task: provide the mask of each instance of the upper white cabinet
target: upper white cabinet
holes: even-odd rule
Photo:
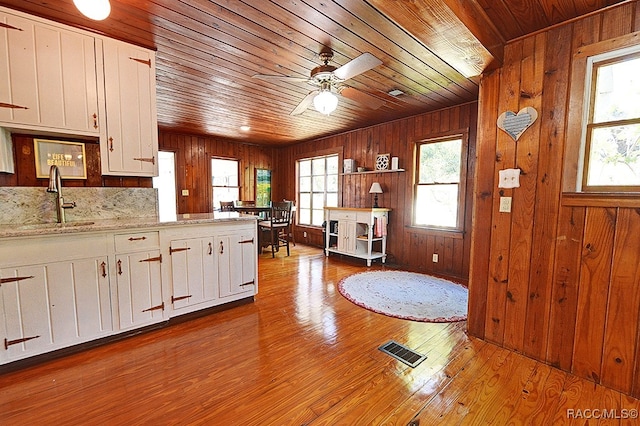
[[[71,31],[36,20],[29,19],[0,10],[0,126],[97,136],[100,132],[98,89],[96,66],[95,37]]]
[[[102,43],[106,107],[106,131],[103,135],[101,145],[102,169],[103,174],[135,176],[157,176],[157,161],[158,141],[155,82],[155,53],[151,51],[114,40],[104,39]]]
[[[60,24],[0,7],[0,126],[40,134],[100,138],[102,174],[125,176],[156,176],[158,171],[157,160],[158,143],[156,101],[155,52],[119,41],[98,36]]]

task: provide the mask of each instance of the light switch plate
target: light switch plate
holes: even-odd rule
[[[512,198],[513,197],[500,197],[500,201],[499,212],[511,212]]]
[[[187,189],[182,189],[181,193],[183,197],[184,196],[189,196],[189,190]]]

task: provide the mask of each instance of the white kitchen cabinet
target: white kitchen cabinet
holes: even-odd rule
[[[115,235],[115,277],[117,292],[117,308],[120,331],[141,327],[159,322],[165,319],[165,305],[163,300],[161,270],[162,257],[160,252],[158,230],[148,232],[135,232]]]
[[[38,265],[7,268],[0,270],[0,293],[1,297],[0,318],[4,320],[4,327],[0,329],[3,333],[3,349],[0,356],[0,360],[7,362],[32,356],[99,338],[111,334],[112,324],[107,255],[99,257],[56,262]]]
[[[217,236],[215,240],[215,248],[218,259],[218,279],[220,290],[220,297],[223,301],[226,298],[237,298],[241,295],[245,295],[249,296],[255,294],[256,290],[256,267],[257,249],[255,232],[239,232]]]
[[[107,124],[106,131],[101,138],[102,173],[110,175],[143,176],[157,176],[158,172],[157,154],[158,150],[158,138],[155,83],[155,53],[149,50],[111,39],[103,39],[102,44]]]
[[[0,57],[0,126],[14,128],[90,136],[100,136],[100,126],[95,38],[79,32],[68,30],[38,18],[29,19],[23,14],[7,12],[5,8],[0,10]]]
[[[386,249],[388,216],[390,209],[384,208],[349,208],[325,207],[325,254],[334,253],[347,255],[367,260],[367,266],[371,266],[372,261],[379,258],[384,264],[386,260]],[[331,243],[332,237],[337,237],[337,242],[334,247]],[[331,227],[331,223],[337,223],[337,231]],[[374,249],[374,243],[379,245],[379,252]]]
[[[198,238],[178,239],[171,240],[169,249],[171,268],[171,301],[173,308],[173,314],[180,314],[190,312],[212,304],[218,297],[217,257],[214,252],[214,237],[209,237]]]

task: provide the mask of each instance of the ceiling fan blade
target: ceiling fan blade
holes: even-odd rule
[[[306,96],[296,107],[290,114],[291,115],[299,115],[303,113],[310,105],[312,103],[314,96],[320,92],[317,91],[313,91],[306,95]]]
[[[344,97],[357,102],[366,106],[372,109],[377,109],[381,107],[386,104],[386,102],[372,95],[366,93],[354,88],[347,86],[341,86],[339,93]]]
[[[382,61],[369,53],[363,53],[363,54],[343,65],[334,71],[335,76],[342,80],[347,80],[382,64]]]
[[[281,76],[273,75],[268,75],[256,74],[258,75],[253,75],[252,78],[254,78],[264,80],[277,80],[281,81],[298,82],[308,82],[310,78],[298,77]]]

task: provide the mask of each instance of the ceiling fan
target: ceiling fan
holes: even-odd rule
[[[252,77],[264,80],[277,80],[293,82],[305,82],[318,88],[308,94],[296,107],[290,114],[295,115],[301,114],[313,103],[316,110],[327,115],[336,109],[338,101],[337,94],[362,104],[372,109],[376,109],[386,104],[383,100],[352,87],[343,84],[343,82],[382,64],[381,60],[369,53],[364,53],[338,68],[329,64],[333,57],[333,53],[330,49],[319,54],[323,64],[312,69],[309,78],[259,74]]]

